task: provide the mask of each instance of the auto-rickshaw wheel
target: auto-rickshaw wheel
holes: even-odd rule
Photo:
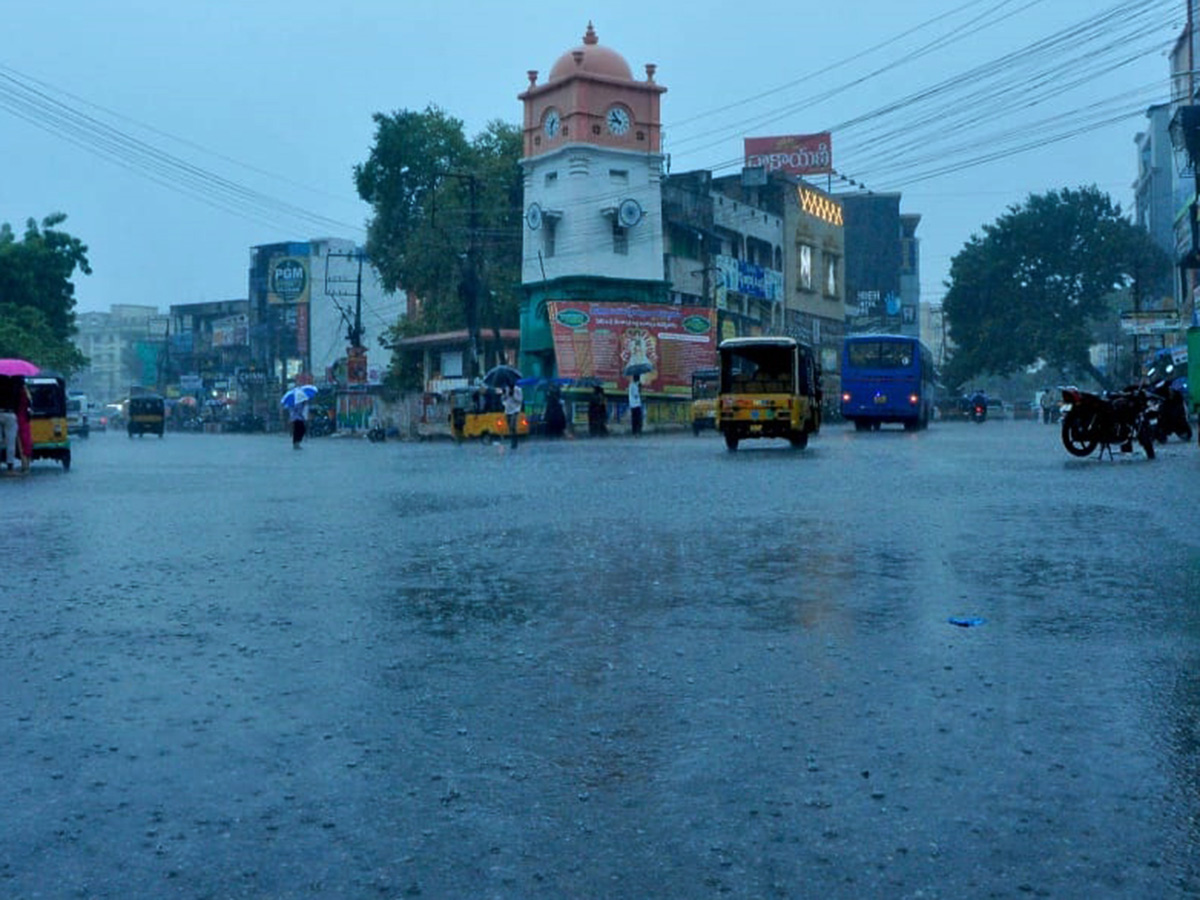
[[[731,432],[725,432],[724,437],[725,445],[730,452],[734,452],[738,449],[739,439],[737,435]]]
[[[803,431],[799,432],[793,432],[788,438],[793,448],[800,449],[805,449],[808,443],[808,433]]]
[[[67,450],[62,453],[61,460],[64,472],[69,471],[71,464],[71,454],[70,450]]]

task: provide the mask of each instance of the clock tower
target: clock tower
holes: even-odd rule
[[[522,282],[530,301],[523,319],[523,349],[529,325],[536,331],[538,306],[544,313],[546,299],[634,302],[666,302],[661,187],[664,158],[661,152],[660,98],[666,89],[654,81],[655,65],[645,65],[645,80],[635,79],[624,57],[601,44],[590,22],[581,45],[561,55],[541,84],[536,70],[528,71],[528,88],[518,96],[524,106],[524,201]],[[539,341],[537,334],[528,334],[536,347]]]

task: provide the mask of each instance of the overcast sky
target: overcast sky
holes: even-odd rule
[[[475,134],[492,118],[519,124],[528,68],[546,74],[560,54],[578,45],[590,19],[602,43],[622,53],[638,78],[650,62],[668,91],[663,100],[665,145],[673,172],[704,168],[736,172],[744,136],[833,131],[834,168],[876,191],[902,190],[902,212],[921,214],[923,300],[940,300],[950,259],[973,233],[1032,192],[1095,183],[1130,211],[1136,163],[1133,139],[1145,121],[1136,111],[1168,98],[1166,52],[1185,22],[1184,0],[854,0],[825,4],[762,0],[742,6],[713,0],[538,4],[491,0],[353,0],[338,4],[219,1],[168,3],[159,0],[60,0],[7,4],[0,48],[0,219],[22,231],[25,219],[65,211],[67,229],[87,243],[94,274],[76,279],[79,310],[106,310],[113,302],[159,305],[246,297],[250,245],[331,235],[362,241],[369,209],[356,198],[350,171],[370,152],[373,113],[438,104]],[[87,115],[107,129],[102,137],[61,116]]]

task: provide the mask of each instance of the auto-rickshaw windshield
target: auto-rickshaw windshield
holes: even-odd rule
[[[727,348],[722,350],[721,393],[790,393],[793,389],[793,348],[785,346],[757,345],[750,347]]]
[[[51,377],[35,377],[26,378],[26,386],[29,392],[30,400],[30,417],[41,418],[66,417],[66,397],[63,384],[59,379]]]

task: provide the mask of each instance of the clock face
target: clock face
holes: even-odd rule
[[[637,225],[641,221],[643,212],[639,203],[635,200],[631,198],[623,201],[618,208],[618,221],[621,226],[625,228],[631,228]]]
[[[615,135],[623,135],[628,132],[630,125],[630,117],[628,112],[623,108],[614,106],[607,111],[606,120],[606,124],[609,132]]]
[[[532,230],[536,230],[542,225],[542,211],[540,205],[535,202],[528,207],[526,215],[526,220],[528,227]]]
[[[559,113],[556,110],[552,109],[547,112],[544,121],[544,129],[545,133],[548,137],[553,138],[557,136],[560,130],[561,121]]]

